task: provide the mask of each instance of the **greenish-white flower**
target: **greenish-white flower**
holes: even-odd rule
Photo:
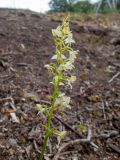
[[[60,81],[59,86],[64,86],[64,84],[65,83],[61,82]]]
[[[45,109],[44,105],[38,104],[36,105],[36,109],[38,112],[38,114],[43,113],[47,110]]]
[[[75,67],[74,66],[71,62],[72,61],[69,61],[64,64],[62,64],[57,68],[60,70],[65,70],[63,71],[71,70]]]
[[[69,102],[70,104],[70,97],[64,96],[63,98],[63,102],[62,103],[63,107],[67,108],[71,108]]]
[[[55,60],[59,57],[57,55],[53,55],[51,59],[54,60]],[[62,54],[61,56],[62,60],[66,59],[66,57]]]
[[[48,64],[47,63],[44,67],[48,69],[48,70],[52,70],[54,68],[50,65]]]
[[[71,76],[71,77],[67,79],[67,83],[70,87],[72,90],[72,82],[73,84],[76,80],[76,76]]]
[[[66,108],[70,108],[70,104],[69,106],[70,101],[70,97],[65,96],[65,94],[63,93],[61,94],[60,94],[58,98],[56,100],[55,105],[57,106],[61,106]]]
[[[59,25],[56,29],[52,29],[52,33],[54,37],[62,37],[61,25],[60,27]]]
[[[71,62],[72,61],[67,61],[69,62],[66,62],[64,66],[64,70],[71,70],[75,67],[74,66]]]
[[[78,53],[76,52],[78,51],[69,51],[69,58],[72,63],[74,63],[75,60]]]
[[[54,130],[53,133],[61,137],[62,138],[64,138],[67,132],[66,131],[62,131]]]
[[[64,41],[65,41],[65,45],[66,44],[72,45],[70,44],[75,43],[75,41],[74,41],[72,33],[70,33]]]
[[[71,76],[70,78],[70,82],[73,83],[76,81],[76,76]]]

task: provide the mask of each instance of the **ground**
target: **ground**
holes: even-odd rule
[[[120,14],[113,14],[111,15],[82,15],[80,16],[74,15],[71,20],[70,24],[76,43],[73,47],[79,51],[73,74],[77,76],[77,80],[72,89],[64,89],[67,95],[71,96],[71,109],[68,109],[61,113],[56,110],[53,120],[52,125],[57,127],[61,130],[66,130],[67,134],[64,139],[61,140],[55,136],[49,141],[45,157],[46,160],[56,159],[65,160],[120,160]],[[55,53],[55,48],[51,32],[51,30],[61,23],[61,19],[64,15],[63,14],[53,15],[44,15],[31,12],[32,11],[0,9],[0,160],[38,160],[39,155],[44,137],[44,125],[46,121],[46,117],[42,114],[38,114],[35,108],[39,103],[50,105],[50,101],[47,97],[52,91],[52,87],[50,83],[50,79],[44,65],[49,63],[51,56]],[[79,140],[87,137],[89,131],[92,132],[90,140],[88,143],[77,143],[71,146],[71,142],[75,140]],[[60,147],[67,144],[70,144],[58,153]]]

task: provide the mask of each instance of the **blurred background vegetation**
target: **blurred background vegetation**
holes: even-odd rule
[[[52,0],[49,2],[50,10],[47,12],[51,13],[58,12],[68,12],[79,13],[77,12],[82,13],[109,13],[116,12],[120,13],[120,0],[98,0],[97,2],[91,3],[91,0]]]

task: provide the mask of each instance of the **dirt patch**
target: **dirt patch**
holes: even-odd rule
[[[52,91],[48,74],[44,67],[45,64],[49,63],[52,55],[55,51],[55,47],[53,41],[51,33],[51,29],[56,27],[60,23],[58,20],[54,20],[49,16],[38,14],[28,11],[19,10],[19,11],[3,9],[0,9],[0,90],[0,160],[20,160],[31,159],[38,160],[39,152],[43,143],[44,131],[43,125],[47,119],[44,116],[38,115],[35,109],[36,104],[43,103],[50,103],[47,97]],[[56,111],[52,126],[56,125],[59,128],[64,128],[68,131],[66,137],[61,141],[60,146],[58,146],[58,140],[55,136],[50,140],[46,155],[50,160],[57,152],[58,148],[62,145],[77,139],[86,137],[88,132],[83,129],[90,127],[92,131],[92,137],[91,142],[94,144],[78,144],[70,146],[59,155],[59,159],[72,160],[118,160],[120,156],[120,73],[120,39],[119,16],[117,15],[113,17],[117,16],[116,21],[114,18],[115,25],[102,25],[102,23],[85,22],[82,24],[78,21],[71,20],[71,27],[77,44],[73,47],[80,51],[75,64],[76,68],[73,72],[78,77],[72,91],[67,89],[65,92],[72,97],[71,107],[72,106],[71,110],[67,110],[60,115]],[[15,113],[18,119],[14,120],[14,115],[10,113]]]

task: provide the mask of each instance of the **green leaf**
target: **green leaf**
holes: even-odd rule
[[[80,124],[79,127],[82,131],[82,132],[86,134],[88,130],[86,126],[84,124]]]

